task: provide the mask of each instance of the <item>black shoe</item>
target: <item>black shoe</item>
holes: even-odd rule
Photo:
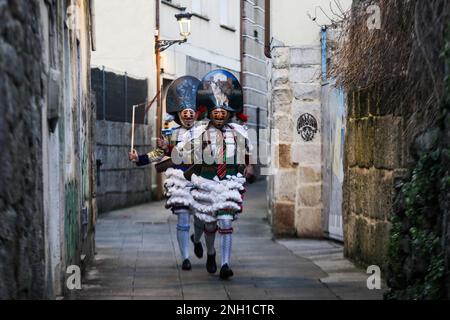
[[[190,259],[187,259],[183,261],[182,266],[182,270],[191,270],[192,268],[191,264],[189,260]]]
[[[215,261],[216,254],[212,254],[214,255],[207,255],[207,259],[206,268],[208,272],[208,273],[212,274],[216,273],[217,269],[216,260]]]
[[[203,256],[203,247],[201,242],[199,241],[197,244],[194,240],[194,234],[191,235],[191,240],[194,245],[194,252],[197,258],[198,257],[200,260]]]
[[[233,272],[228,265],[229,264],[226,264],[221,268],[220,273],[220,278],[224,280],[228,279],[228,278],[233,276],[234,275]]]

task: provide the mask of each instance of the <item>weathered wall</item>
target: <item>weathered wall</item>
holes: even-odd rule
[[[96,126],[96,159],[102,163],[98,170],[97,183],[97,200],[99,212],[103,212],[151,201],[152,197],[151,186],[151,165],[144,167],[137,167],[128,160],[128,153],[130,149],[131,125],[129,123],[105,121],[97,121]],[[135,147],[140,154],[146,153],[151,150],[151,126],[147,125],[136,125],[135,136]]]
[[[390,105],[373,89],[351,93],[348,98],[349,103],[345,152],[345,175],[343,191],[344,196],[343,201],[345,255],[362,266],[377,265],[384,269],[390,289],[400,292],[397,298],[421,298],[433,295],[433,281],[440,281],[436,267],[427,260],[431,254],[436,254],[435,243],[418,237],[434,237],[442,234],[442,243],[436,244],[448,249],[448,219],[448,188],[443,183],[440,196],[439,189],[433,190],[434,186],[445,180],[444,174],[447,168],[448,156],[441,156],[442,164],[436,164],[443,174],[436,177],[429,163],[419,161],[425,154],[429,158],[433,158],[432,153],[439,147],[448,149],[448,130],[444,125],[440,128],[421,112],[419,104],[400,107]],[[431,289],[420,288],[423,282],[427,282]],[[426,272],[434,272],[436,279],[428,277]],[[439,106],[433,105],[426,112],[437,110]],[[424,183],[424,175],[430,178]],[[411,180],[417,183],[411,187]],[[394,232],[390,231],[394,222]],[[405,189],[405,182],[410,185]],[[408,290],[402,291],[408,286]]]
[[[41,115],[40,101],[43,95],[40,80],[42,67],[40,54],[41,46],[39,34],[39,8],[38,1],[1,1],[0,6],[0,133],[0,160],[2,164],[0,177],[0,298],[41,298],[45,293],[44,258],[44,228],[42,193],[42,170]]]
[[[447,33],[450,9],[448,0],[412,1],[359,0],[353,2],[351,17],[344,25],[345,34],[336,53],[338,60],[345,63],[336,64],[333,72],[349,93],[348,104],[347,138],[345,148],[344,214],[345,230],[345,252],[347,256],[365,266],[375,264],[382,268],[389,290],[385,297],[391,299],[434,299],[445,298],[443,280],[448,271],[444,262],[445,233],[442,221],[446,217],[448,190],[448,149],[441,141],[445,140],[444,107],[446,92],[445,84],[449,68],[445,64],[443,52],[448,46],[444,38]],[[382,19],[381,30],[368,30],[367,16],[362,14],[371,3],[378,6]],[[434,23],[430,24],[428,19],[432,14]]]
[[[342,197],[342,188],[344,177],[344,169],[343,160],[345,140],[346,110],[345,92],[336,86],[334,81],[331,80],[322,86],[322,128],[323,132],[322,136],[323,148],[322,146],[323,162],[323,185],[322,192],[324,213],[323,228],[326,236],[334,240],[343,241]]]
[[[57,32],[63,34],[62,41],[58,45],[64,47],[62,59],[62,65],[58,66],[62,76],[60,87],[63,92],[61,114],[57,124],[58,135],[62,142],[59,152],[65,155],[59,159],[61,168],[63,168],[61,191],[63,200],[59,203],[58,210],[64,209],[64,215],[60,218],[63,222],[61,226],[61,237],[60,241],[62,250],[60,268],[62,272],[62,279],[54,279],[64,282],[67,277],[66,268],[71,265],[77,265],[83,268],[92,258],[94,254],[94,237],[96,216],[94,156],[95,117],[96,113],[95,106],[91,101],[90,57],[92,40],[91,29],[91,2],[87,0],[72,0],[66,2],[66,7],[59,4],[60,18],[68,24],[69,28],[63,28],[59,25]],[[58,294],[68,293],[64,285]]]
[[[362,264],[377,264],[382,266],[386,257],[390,226],[389,219],[393,209],[394,181],[405,174],[406,160],[406,151],[405,136],[403,135],[405,122],[399,110],[395,112],[381,101],[376,92],[365,91],[350,93],[348,100],[348,113],[347,128],[344,163],[345,173],[343,192],[344,202],[343,206],[345,255]]]
[[[269,203],[274,235],[296,235],[300,237],[319,237],[323,236],[322,227],[322,175],[321,154],[322,150],[321,125],[321,105],[320,101],[321,85],[321,52],[319,46],[306,46],[304,47],[276,47],[272,49],[270,92],[270,105],[269,109],[270,127],[273,135],[278,133],[279,143],[273,145],[277,170],[269,178],[269,192],[272,196]],[[306,118],[316,122],[311,136],[305,135],[305,127],[302,120]]]
[[[96,112],[90,101],[90,55],[91,47],[90,24],[90,0],[69,1],[43,0],[26,1],[0,1],[0,80],[2,116],[0,120],[0,140],[2,168],[0,172],[0,220],[0,298],[9,299],[50,298],[64,294],[65,266],[86,262],[93,254],[93,239],[95,219],[94,179],[92,167],[92,143],[93,139],[92,116]],[[69,11],[73,20],[67,20]],[[69,10],[70,5],[77,6]]]

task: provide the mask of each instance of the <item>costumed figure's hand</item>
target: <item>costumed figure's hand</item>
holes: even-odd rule
[[[244,175],[247,181],[247,182],[252,183],[256,180],[254,179],[256,179],[253,165],[249,165],[251,164],[247,165],[244,171]]]
[[[136,150],[133,150],[133,152],[129,152],[128,155],[130,161],[135,162],[135,163],[139,161],[139,156]]]
[[[157,141],[157,147],[167,152],[167,151],[169,148],[169,143],[166,139],[162,138],[158,138]]]

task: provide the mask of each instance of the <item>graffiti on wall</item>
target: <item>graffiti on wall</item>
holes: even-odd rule
[[[75,182],[71,182],[65,186],[65,214],[64,225],[65,247],[65,260],[67,265],[74,263],[74,255],[77,250],[78,246],[79,224],[79,212],[78,191]]]
[[[308,113],[303,113],[299,118],[297,122],[297,131],[301,136],[304,141],[309,142],[313,140],[315,136],[315,135],[318,131],[318,123],[315,117],[312,115]]]

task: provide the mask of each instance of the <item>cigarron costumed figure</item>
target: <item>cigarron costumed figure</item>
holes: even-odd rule
[[[167,198],[166,207],[171,209],[173,213],[177,215],[178,219],[177,226],[177,238],[182,260],[182,270],[191,270],[191,263],[189,259],[189,238],[191,207],[190,194],[190,182],[184,178],[183,172],[189,168],[192,164],[186,163],[173,166],[170,157],[173,154],[174,148],[180,141],[181,137],[192,135],[198,114],[196,103],[196,92],[200,81],[194,77],[190,76],[184,76],[175,80],[168,89],[166,97],[166,110],[169,115],[173,116],[175,121],[180,126],[171,129],[171,134],[163,139],[158,139],[157,143],[158,147],[154,150],[144,155],[138,155],[134,149],[129,155],[129,159],[134,162],[139,166],[157,162],[157,168],[159,172],[166,168],[165,194]],[[200,259],[203,255],[202,243],[198,241],[195,246],[195,253]]]
[[[235,76],[226,70],[216,70],[207,74],[202,80],[198,88],[197,97],[197,107],[203,106],[207,108],[209,122],[205,125],[200,125],[195,128],[191,135],[185,134],[182,142],[175,147],[182,154],[194,155],[194,165],[185,174],[192,182],[191,201],[191,206],[196,218],[204,223],[205,240],[207,249],[207,261],[206,268],[209,273],[215,273],[217,269],[216,262],[215,237],[217,230],[220,234],[221,262],[220,279],[227,279],[233,275],[230,259],[232,245],[233,223],[241,212],[246,179],[254,179],[253,167],[249,162],[252,147],[245,127],[231,121],[235,116],[242,121],[246,121],[246,116],[242,114],[243,102],[243,94],[241,86]]]

